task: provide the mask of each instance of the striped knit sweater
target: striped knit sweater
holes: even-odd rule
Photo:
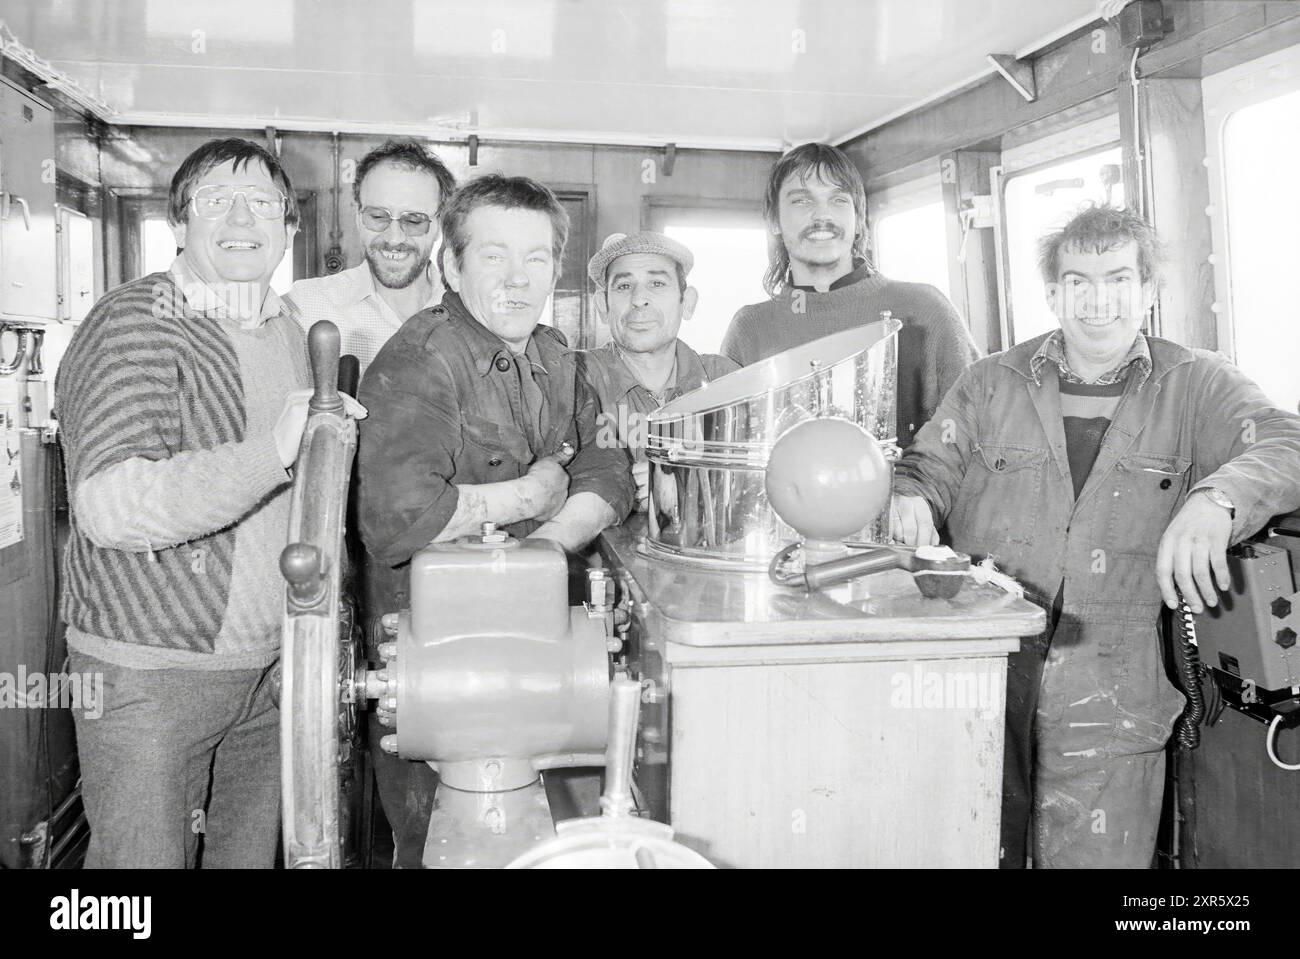
[[[267,426],[247,436],[245,398],[238,355],[211,302],[194,308],[169,273],[155,273],[117,288],[100,300],[78,329],[60,365],[56,389],[72,510],[72,532],[64,558],[65,584],[61,608],[72,637],[83,636],[174,651],[174,657],[151,666],[212,657],[228,620],[249,628],[265,662],[274,654],[279,615],[259,601],[258,624],[231,602],[238,524],[273,496],[286,497],[288,479]],[[292,317],[281,312],[264,323],[290,363],[284,374],[284,391],[310,385],[301,333]]]

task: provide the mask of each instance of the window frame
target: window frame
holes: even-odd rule
[[[1209,182],[1210,208],[1206,211],[1211,221],[1212,268],[1215,296],[1210,308],[1214,315],[1218,350],[1237,362],[1238,354],[1233,300],[1227,178],[1224,163],[1224,136],[1229,120],[1240,110],[1300,91],[1300,45],[1295,45],[1239,64],[1201,78],[1206,141],[1206,164]]]
[[[1085,136],[1081,137],[1073,130],[1061,131],[1027,144],[1015,151],[1004,153],[1003,162],[991,171],[996,206],[999,295],[1001,306],[1001,338],[1005,350],[1022,342],[1015,337],[1015,319],[1011,293],[1012,285],[1009,231],[1007,227],[1007,188],[1013,181],[1051,167],[1117,148],[1124,149],[1118,134],[1118,115],[1114,118],[1115,139],[1106,140]],[[1085,124],[1099,133],[1108,132],[1110,117],[1103,117]],[[1125,196],[1129,194],[1129,186],[1125,183]],[[1011,168],[1008,172],[1007,159],[1011,159]]]
[[[767,225],[764,215],[764,202],[759,199],[748,199],[657,194],[641,197],[640,230],[666,233],[671,218],[673,226],[696,226],[762,230],[766,234]],[[759,272],[754,278],[755,286],[759,288],[763,273]],[[688,341],[692,338],[688,329],[680,334]],[[602,332],[606,340],[609,335],[608,326],[603,325]],[[765,258],[760,271],[765,271],[768,265]],[[705,312],[697,312],[696,317],[703,316]]]
[[[556,288],[552,293],[549,316],[554,320],[554,296],[557,291],[568,295],[577,294],[579,302],[579,320],[577,342],[569,342],[570,349],[590,349],[596,345],[597,332],[585,268],[597,245],[596,229],[597,201],[595,184],[572,182],[552,182],[546,184],[559,200],[577,203],[580,208],[579,217],[570,217],[570,230],[564,253],[565,260],[573,257],[574,264],[581,264],[580,276],[576,277],[577,288],[560,287],[561,277],[557,277]]]
[[[758,226],[766,227],[764,216],[764,203],[760,200],[672,195],[651,195],[642,197],[640,215],[640,230],[662,232],[668,213],[684,213],[688,222],[696,215],[710,226],[720,225],[749,227]]]
[[[950,236],[951,226],[944,195],[939,157],[934,157],[924,165],[934,167],[930,171],[870,192],[867,199],[868,257],[874,268],[883,270],[880,265],[880,225],[883,220],[894,215],[908,212],[923,206],[938,204],[944,208],[944,260],[948,275],[945,287],[939,290],[949,300],[955,302],[954,245]]]

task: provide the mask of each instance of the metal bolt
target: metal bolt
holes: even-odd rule
[[[397,644],[394,642],[386,642],[378,645],[377,650],[378,655],[383,661],[388,662],[397,659]]]
[[[383,751],[391,755],[396,755],[398,751],[397,734],[388,734],[380,738],[380,746]]]
[[[613,581],[608,575],[606,570],[601,568],[589,569],[587,574],[588,584],[588,602],[594,609],[604,612],[612,608],[614,585]]]
[[[1292,611],[1292,606],[1288,599],[1279,596],[1272,603],[1270,608],[1273,616],[1279,619],[1283,619],[1289,616]]]
[[[621,638],[617,637],[608,637],[606,640],[607,653],[616,654],[622,651],[623,647],[623,642]]]
[[[1285,627],[1277,632],[1275,641],[1278,646],[1284,649],[1289,649],[1295,646],[1297,638],[1296,632],[1289,627]]]
[[[381,625],[384,631],[390,636],[396,636],[398,629],[399,613],[388,613],[381,616]]]
[[[397,697],[387,697],[382,702],[382,708],[383,708],[389,711],[396,711],[398,707]]]

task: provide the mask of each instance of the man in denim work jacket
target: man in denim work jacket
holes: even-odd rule
[[[1134,213],[1102,207],[1087,209],[1040,245],[1049,302],[1062,327],[976,363],[959,379],[897,466],[894,535],[910,544],[935,542],[934,524],[946,521],[955,548],[976,556],[991,555],[1050,613],[1046,633],[1025,645],[1009,664],[1003,818],[1003,865],[1023,866],[1032,812],[1032,861],[1036,867],[1109,866],[1146,868],[1152,863],[1164,785],[1165,746],[1185,698],[1164,676],[1157,630],[1161,599],[1173,609],[1181,596],[1195,613],[1217,603],[1217,590],[1229,586],[1225,551],[1276,515],[1300,507],[1300,418],[1276,406],[1225,357],[1143,334],[1140,327],[1157,291],[1158,244],[1152,229]]]
[[[634,491],[626,452],[596,444],[596,402],[560,332],[537,324],[560,272],[569,219],[550,189],[525,178],[488,175],[458,190],[442,212],[446,293],[440,305],[414,315],[382,348],[363,379],[360,394],[373,404],[372,417],[359,439],[359,529],[387,612],[407,607],[408,561],[426,545],[477,532],[487,520],[515,535],[550,538],[572,552],[584,547],[604,528],[621,521],[631,510]],[[394,827],[397,865],[420,865],[436,777],[425,764],[395,760],[373,749],[384,809]]]

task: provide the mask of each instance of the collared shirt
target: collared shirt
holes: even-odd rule
[[[1137,379],[1135,388],[1140,390],[1152,371],[1152,360],[1146,335],[1139,333],[1127,353],[1118,365],[1098,378],[1092,385],[1105,386],[1119,382],[1127,376],[1130,366],[1136,370]],[[1036,385],[1042,386],[1042,368],[1049,360],[1058,367],[1060,381],[1081,384],[1086,382],[1070,369],[1065,353],[1064,335],[1059,329],[1052,332],[1043,342],[1030,360],[1030,368]]]
[[[670,401],[738,368],[738,364],[726,357],[712,354],[698,354],[679,338],[676,343],[674,372],[658,395],[642,385],[625,361],[618,345],[613,340],[599,348],[579,353],[581,370],[597,394],[600,410],[598,421],[600,432],[616,439],[619,446],[630,450],[636,462],[645,462],[646,422],[647,415]]]
[[[359,527],[367,550],[381,565],[396,567],[437,537],[455,513],[461,486],[508,481],[524,476],[538,457],[558,454],[567,442],[576,452],[566,468],[570,478],[569,495],[591,491],[608,503],[619,521],[631,510],[634,493],[628,458],[622,450],[602,447],[596,436],[596,400],[558,330],[540,325],[533,332],[522,359],[470,314],[458,295],[448,291],[438,307],[415,314],[379,353],[362,380],[359,398],[370,412],[360,433],[358,499]],[[401,606],[402,578],[397,576],[383,586],[394,609]],[[515,536],[526,536],[540,524],[527,519],[506,528]],[[531,395],[530,381],[539,392]]]
[[[442,305],[429,312],[448,318],[455,317],[458,323],[469,321],[475,325],[464,327],[465,341],[479,379],[485,381],[490,377],[514,373],[514,383],[505,390],[511,418],[526,434],[528,446],[534,456],[554,454],[557,450],[546,449],[544,442],[544,426],[549,420],[550,405],[548,393],[550,372],[542,358],[537,336],[530,337],[523,354],[515,354],[507,344],[469,316],[457,294],[448,294],[456,298],[456,305]],[[485,394],[489,392],[488,383],[483,382]]]
[[[538,377],[549,377],[549,373],[542,361],[535,341],[531,337],[527,344],[524,354],[512,354],[511,358],[516,368],[520,383],[522,402],[533,448],[537,450],[541,448],[543,439],[543,425],[549,418],[549,404],[545,388],[538,381]]]
[[[251,304],[233,304],[217,290],[190,270],[182,255],[178,255],[169,268],[168,272],[184,296],[186,303],[194,310],[207,316],[236,323],[243,329],[254,329],[261,326],[265,321],[284,312],[286,308],[284,301],[268,286],[259,308],[257,318],[253,320],[246,318],[252,314]],[[231,283],[228,290],[232,295],[241,296],[253,288],[249,284]]]
[[[872,275],[872,271],[865,260],[859,262],[850,272],[832,282],[828,288],[827,293],[850,285]],[[814,286],[790,283],[790,289],[813,293],[818,292]]]
[[[299,323],[306,332],[318,320],[329,320],[338,326],[341,336],[341,354],[357,356],[362,375],[382,347],[408,317],[399,317],[378,292],[368,263],[364,259],[359,265],[332,275],[296,281],[286,296],[297,307]],[[427,273],[432,285],[430,296],[423,309],[438,305],[445,289],[437,272],[431,265]]]

